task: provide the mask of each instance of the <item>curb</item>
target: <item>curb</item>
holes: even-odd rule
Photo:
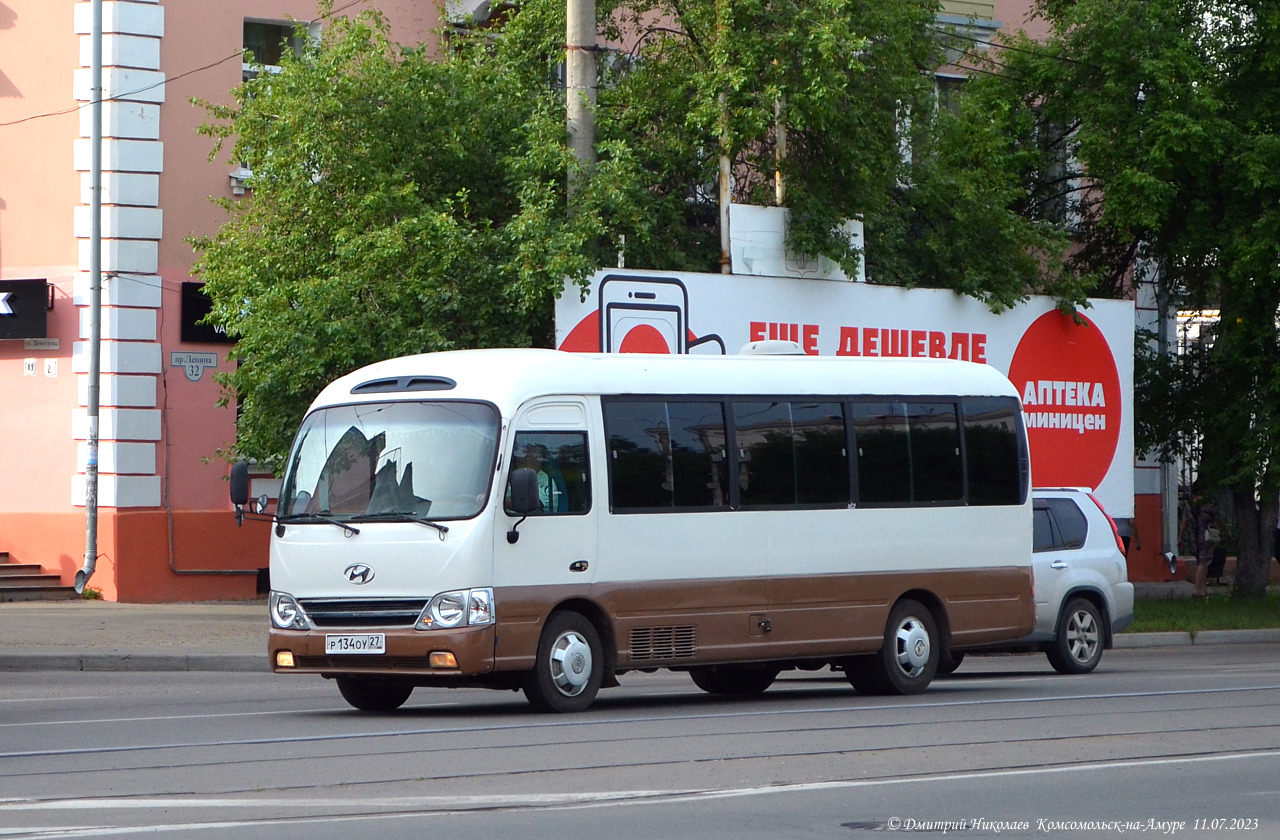
[[[1192,633],[1185,632],[1122,633],[1114,635],[1113,647],[1117,649],[1128,648],[1145,648],[1169,646],[1189,646],[1193,644]]]
[[[1131,649],[1170,646],[1192,646],[1228,644],[1280,643],[1280,627],[1267,629],[1237,630],[1207,630],[1194,633],[1184,632],[1119,633],[1114,637],[1114,647]]]

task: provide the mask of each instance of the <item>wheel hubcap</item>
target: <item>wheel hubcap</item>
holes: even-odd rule
[[[914,618],[908,618],[901,623],[896,633],[897,647],[896,660],[903,673],[910,677],[916,677],[924,671],[930,656],[930,641],[928,633],[922,622]]]
[[[566,632],[557,639],[551,650],[551,671],[552,681],[560,692],[567,696],[576,696],[583,691],[590,678],[593,668],[591,648],[585,638],[575,632]]]
[[[1100,642],[1100,633],[1092,615],[1084,610],[1074,613],[1068,623],[1066,635],[1069,653],[1077,662],[1086,663],[1092,659]]]

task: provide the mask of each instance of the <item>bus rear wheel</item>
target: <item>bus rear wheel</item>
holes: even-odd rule
[[[750,695],[760,694],[769,688],[775,680],[780,669],[771,665],[757,668],[728,666],[700,666],[690,669],[690,675],[695,685],[704,691],[715,694]]]
[[[544,628],[539,644],[534,668],[525,678],[523,689],[528,701],[538,710],[561,713],[584,711],[592,704],[603,681],[604,659],[598,632],[587,618],[576,612],[565,611],[552,614]]]
[[[874,695],[882,693],[878,683],[873,677],[873,656],[853,656],[844,660],[841,665],[849,683],[860,694]]]
[[[387,679],[364,679],[340,676],[336,680],[341,695],[352,707],[364,711],[390,711],[398,708],[406,702],[415,687],[411,684]]]
[[[896,603],[889,615],[881,651],[866,661],[867,677],[880,694],[910,695],[920,693],[927,689],[935,674],[941,649],[935,620],[930,610],[918,601],[905,599]]]

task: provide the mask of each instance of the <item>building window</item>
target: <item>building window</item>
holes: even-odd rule
[[[296,33],[296,23],[263,21],[245,19],[243,26],[243,44],[244,54],[242,63],[243,80],[247,81],[256,76],[260,69],[278,72],[285,51],[290,50],[296,55],[302,51],[305,42]]]

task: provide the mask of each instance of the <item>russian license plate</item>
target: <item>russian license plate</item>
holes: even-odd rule
[[[381,633],[371,633],[367,634],[326,634],[326,654],[332,655],[339,654],[386,654],[385,635]]]

